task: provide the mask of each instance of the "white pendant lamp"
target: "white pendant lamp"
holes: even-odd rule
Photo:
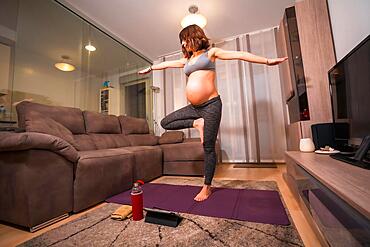
[[[191,5],[188,10],[190,14],[189,14],[183,18],[181,22],[181,26],[184,28],[190,25],[196,24],[197,25],[202,28],[203,28],[206,26],[207,22],[206,18],[202,15],[198,13],[198,7],[195,5]]]
[[[89,44],[85,46],[85,49],[91,52],[95,51],[96,49],[96,47],[92,45],[91,44],[90,42]]]

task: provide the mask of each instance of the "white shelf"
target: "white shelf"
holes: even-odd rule
[[[114,104],[117,104],[116,99],[116,93],[115,88],[102,88],[101,90],[100,88],[99,101],[99,112],[105,114],[113,114],[114,116],[115,112],[116,114],[115,109],[118,107]]]

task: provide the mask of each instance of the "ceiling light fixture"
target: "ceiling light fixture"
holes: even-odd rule
[[[89,44],[85,46],[85,49],[92,52],[96,50],[96,47],[92,45],[91,44],[90,42]]]
[[[181,22],[181,26],[184,28],[190,25],[196,24],[197,25],[202,28],[204,28],[205,27],[207,23],[207,19],[202,15],[198,13],[198,7],[195,5],[191,5],[188,10],[190,14],[189,14],[183,18]]]
[[[67,60],[71,59],[67,56],[62,56],[62,61],[54,64],[54,66],[58,69],[62,71],[68,72],[73,71],[75,70],[75,66],[71,64],[66,62],[66,60]]]

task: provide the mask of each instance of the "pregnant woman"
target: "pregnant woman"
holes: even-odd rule
[[[167,130],[176,130],[194,127],[199,131],[204,150],[205,173],[205,178],[204,185],[200,192],[195,196],[194,200],[198,201],[202,201],[208,198],[211,194],[211,185],[215,170],[217,160],[216,159],[215,144],[221,119],[222,105],[221,99],[217,91],[215,84],[215,79],[216,75],[215,68],[215,59],[230,60],[235,59],[250,62],[269,65],[275,65],[285,61],[287,57],[282,58],[270,59],[254,55],[250,53],[242,51],[228,51],[217,48],[210,48],[209,40],[202,29],[196,25],[190,25],[182,30],[179,35],[180,42],[182,46],[183,58],[179,60],[167,61],[151,66],[143,70],[139,71],[139,74],[146,74],[153,70],[160,70],[168,68],[184,68],[184,72],[188,77],[186,88],[186,96],[190,104],[166,116],[161,122],[162,127]]]

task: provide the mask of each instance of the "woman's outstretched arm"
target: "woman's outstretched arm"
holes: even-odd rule
[[[288,59],[288,57],[278,58],[267,58],[255,55],[248,52],[242,51],[229,51],[218,48],[212,48],[212,55],[216,58],[224,60],[241,60],[249,62],[262,64],[271,65],[276,65]]]
[[[185,64],[187,59],[185,58],[181,58],[183,59],[168,61],[162,62],[158,64],[153,65],[149,67],[138,72],[140,74],[144,74],[148,73],[153,70],[162,70],[168,68],[183,68]]]

